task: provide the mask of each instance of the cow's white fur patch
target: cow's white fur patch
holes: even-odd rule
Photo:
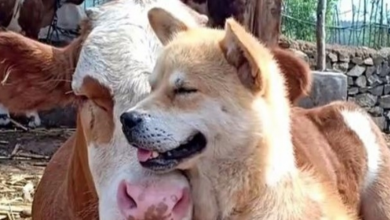
[[[147,11],[155,5],[166,9],[191,25],[196,25],[195,20],[183,7],[182,3],[177,0],[121,0],[119,1],[88,10],[87,15],[91,21],[93,29],[84,43],[79,57],[79,61],[74,74],[72,84],[73,91],[77,94],[82,86],[83,80],[86,76],[92,77],[111,90],[114,100],[114,109],[113,113],[115,126],[112,141],[105,146],[91,143],[88,149],[89,164],[93,179],[99,198],[99,214],[101,220],[121,219],[116,202],[116,196],[119,182],[124,179],[150,185],[157,184],[162,181],[170,181],[174,184],[188,184],[187,180],[176,172],[162,176],[151,173],[141,168],[137,160],[136,149],[130,146],[126,140],[122,131],[119,116],[124,112],[132,107],[150,92],[150,87],[148,79],[162,46],[150,26],[147,17]]]
[[[365,190],[369,187],[376,181],[381,163],[382,163],[381,156],[380,146],[377,141],[376,136],[372,129],[372,127],[368,118],[368,115],[360,111],[354,111],[342,110],[341,113],[344,119],[344,121],[350,129],[354,131],[362,142],[365,149],[367,153],[367,164],[368,168],[365,180],[363,189]]]

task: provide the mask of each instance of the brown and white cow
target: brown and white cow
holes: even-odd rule
[[[188,26],[173,14],[162,9],[156,8],[148,12],[151,25],[165,47],[158,59],[150,80],[152,88],[151,94],[121,116],[124,133],[131,144],[138,149],[138,158],[141,165],[158,173],[165,173],[174,170],[183,170],[187,172],[192,187],[195,219],[227,219],[238,220],[267,219],[358,219],[358,215],[367,220],[390,220],[390,152],[379,129],[365,111],[354,104],[346,102],[336,102],[317,108],[306,110],[290,105],[281,69],[275,56],[233,19],[229,19],[224,30]]]
[[[51,25],[54,14],[57,13],[58,17],[58,24],[67,24],[67,27],[76,29],[77,25],[80,21],[80,17],[84,15],[77,10],[78,6],[84,2],[84,0],[2,0],[0,3],[0,26],[15,32],[23,34],[28,37],[36,40],[43,28],[48,29],[47,26]],[[0,99],[0,127],[10,123],[9,116],[9,106]],[[41,126],[41,121],[37,111],[32,108],[31,110],[24,112],[29,120],[28,126],[32,127]],[[64,10],[72,12],[72,14],[63,15],[62,11]],[[2,65],[2,61],[0,58],[0,66]]]
[[[119,115],[133,106],[150,92],[148,78],[162,46],[148,24],[147,10],[154,5],[158,5],[174,12],[191,26],[206,22],[206,18],[191,11],[176,0],[132,1],[125,0],[113,2],[88,11],[88,18],[81,25],[81,36],[64,48],[57,48],[43,44],[9,31],[0,32],[0,55],[7,54],[6,62],[10,69],[0,69],[0,81],[5,81],[8,86],[0,88],[0,98],[14,111],[24,111],[32,109],[44,110],[59,105],[76,104],[79,108],[76,132],[54,155],[47,167],[36,192],[33,205],[33,220],[68,219],[133,219],[165,219],[161,215],[171,214],[170,219],[191,219],[191,198],[189,198],[189,185],[185,176],[178,171],[165,175],[156,175],[144,169],[138,164],[136,150],[128,144],[121,130]],[[283,68],[295,71],[291,76],[291,83],[296,83],[296,88],[307,88],[309,72],[304,63],[294,62]],[[282,65],[289,60],[289,54],[274,49]],[[292,97],[300,97],[303,93],[297,89]],[[6,81],[4,72],[10,72]]]

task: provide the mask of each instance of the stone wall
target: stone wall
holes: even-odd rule
[[[327,46],[327,70],[334,72],[336,71],[346,75],[348,84],[347,95],[347,99],[355,102],[368,111],[372,116],[374,120],[383,131],[390,132],[390,48],[384,48],[378,51],[369,48],[361,47],[351,47],[332,45]],[[309,63],[312,69],[315,69],[316,63],[315,59],[316,55],[316,48],[315,44],[301,41],[288,41],[282,38],[280,45],[285,48],[289,48],[295,52]]]

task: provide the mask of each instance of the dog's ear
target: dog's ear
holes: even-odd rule
[[[224,52],[226,60],[232,65],[237,68],[238,75],[242,83],[249,89],[255,93],[263,92],[265,87],[266,78],[269,74],[262,74],[269,71],[269,66],[268,62],[273,59],[272,54],[253,36],[248,32],[236,21],[232,18],[226,19],[225,28],[225,36],[220,44],[222,49]]]
[[[208,16],[199,12],[195,10],[194,9],[183,2],[180,3],[183,4],[184,9],[186,9],[193,18],[194,18],[197,25],[205,27],[208,24],[209,20]]]
[[[148,16],[149,22],[152,28],[163,45],[165,45],[171,40],[174,35],[181,31],[185,31],[189,29],[189,27],[183,22],[176,18],[170,13],[164,9],[155,7],[155,8],[150,9],[148,12]]]

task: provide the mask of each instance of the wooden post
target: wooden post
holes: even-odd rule
[[[281,14],[282,0],[247,0],[246,2],[244,15],[243,18],[243,23],[249,31],[250,31],[257,37],[265,44],[270,47],[277,46],[280,34],[281,18]]]
[[[317,51],[317,70],[322,71],[324,71],[326,67],[326,60],[325,39],[325,20],[326,4],[326,0],[318,0],[317,11],[317,20],[316,31]]]

